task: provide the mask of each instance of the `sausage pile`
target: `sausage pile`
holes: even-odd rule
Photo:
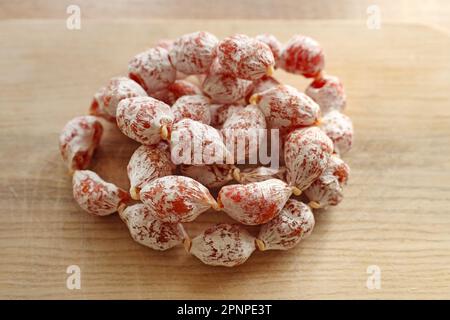
[[[219,40],[209,32],[193,32],[173,41],[161,40],[156,46],[136,55],[128,64],[128,77],[115,77],[95,93],[88,115],[76,117],[66,124],[59,138],[61,155],[73,178],[73,197],[80,207],[89,213],[100,216],[118,213],[136,242],[156,250],[165,250],[183,244],[187,251],[208,265],[232,267],[244,263],[255,250],[290,250],[313,231],[315,221],[312,209],[324,209],[341,203],[350,168],[341,158],[352,147],[353,127],[350,118],[342,113],[346,104],[346,97],[342,83],[338,78],[324,73],[324,53],[318,42],[306,36],[296,34],[284,46],[273,35],[264,34],[254,37],[238,34]],[[127,167],[130,186],[129,192],[104,180],[88,168],[103,134],[103,121],[114,122],[123,134],[141,144],[132,155]],[[211,209],[223,212],[235,220],[235,224],[222,223],[213,226],[191,239],[182,224],[191,223],[201,214]],[[311,82],[304,92],[278,81],[274,75],[277,69],[309,78]],[[283,166],[260,164],[261,151],[268,141],[280,155],[278,160]],[[259,234],[253,236],[245,226],[259,226]],[[275,130],[278,138],[270,140],[267,133]]]

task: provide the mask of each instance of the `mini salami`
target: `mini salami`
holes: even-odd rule
[[[175,40],[159,40],[152,48],[138,54],[128,63],[128,77],[114,77],[94,94],[89,116],[77,117],[66,124],[59,138],[60,152],[72,176],[73,196],[82,209],[94,215],[103,216],[118,212],[134,240],[140,244],[161,251],[183,244],[186,250],[207,265],[232,267],[244,263],[258,247],[260,251],[290,249],[311,233],[315,223],[312,209],[336,205],[343,199],[343,188],[348,178],[350,168],[339,158],[349,150],[353,142],[353,126],[350,118],[340,113],[345,107],[346,98],[343,86],[338,78],[324,73],[324,55],[319,43],[308,37],[296,34],[284,47],[274,35],[265,33],[253,37],[237,34],[219,40],[211,33],[199,31],[184,35]],[[130,193],[104,180],[92,171],[86,170],[101,139],[104,120],[115,122],[123,134],[141,144],[134,152],[127,165]],[[213,226],[191,240],[182,224],[194,221],[201,214],[211,209],[224,212],[231,218],[247,226],[259,226],[259,234],[256,238],[239,225],[222,223]],[[305,94],[290,86],[284,85],[272,76],[276,67],[312,79]],[[290,199],[292,194],[299,196],[304,192],[309,205]],[[126,207],[133,199],[143,202]]]
[[[296,89],[288,85],[280,85],[256,94],[251,97],[251,103],[257,104],[257,105],[263,113],[265,115],[268,125],[272,128],[280,129],[281,133],[283,134],[301,126],[308,126],[316,123],[320,114],[320,107],[310,98]]]
[[[277,179],[284,180],[286,169],[285,167],[275,168],[260,166],[261,167],[250,168],[246,168],[242,170],[236,168],[233,172],[234,179],[240,183],[245,184],[256,182],[259,182],[271,179]]]
[[[122,204],[123,205],[130,200],[129,194],[111,183],[106,182],[95,173],[88,170],[78,170],[74,173],[73,180],[73,194],[74,198],[80,207],[87,212],[95,215],[102,216],[108,215],[116,212]]]
[[[155,45],[155,47],[160,47],[170,52],[173,47],[174,43],[174,40],[168,39],[160,39]],[[188,76],[187,75],[181,72],[177,71],[176,74],[176,79],[184,79]],[[162,101],[171,105],[176,99],[171,103],[170,103],[167,101],[162,100]]]
[[[191,178],[182,176],[166,176],[154,180],[143,187],[140,193],[140,197],[142,201],[148,208],[154,212],[156,217],[162,221],[171,223],[188,222],[195,220],[200,214],[212,207],[217,208],[217,203],[211,195],[206,187]]]
[[[249,90],[246,97],[246,102],[247,100],[250,104],[250,98],[255,94],[257,94],[272,88],[275,87],[279,86],[281,83],[273,77],[269,76],[263,76],[263,77],[257,80],[253,81],[252,85]]]
[[[313,181],[321,175],[326,168],[333,149],[333,143],[319,127],[307,127],[309,128],[298,129],[290,133],[287,137],[284,146],[285,161],[287,170],[286,177],[288,183],[297,187],[298,189],[303,190],[310,186]]]
[[[324,67],[324,55],[322,49],[317,41],[309,37],[301,35],[296,35],[291,38],[283,49],[280,60],[280,65],[285,71],[296,74],[301,74],[308,78],[314,78],[319,76]]]
[[[249,159],[254,160],[252,164],[256,164],[258,157],[258,150],[266,138],[264,130],[267,127],[264,115],[259,108],[253,105],[249,105],[242,110],[232,113],[222,126],[222,132],[226,146],[233,156],[235,162],[240,163],[244,162]]]
[[[216,45],[217,47],[218,39],[210,33],[201,31],[202,32],[196,32],[184,35],[173,42],[173,46],[170,52],[170,60],[172,64],[177,70],[186,74],[199,74],[207,72],[214,58]]]
[[[100,142],[103,131],[103,127],[96,117],[92,116],[81,116],[73,119],[66,124],[59,137],[59,146],[62,157],[68,168],[71,173],[75,170],[86,169],[90,163],[93,155]]]
[[[117,111],[117,124],[120,130],[127,136],[145,145],[155,144],[161,141],[162,137],[168,136],[166,132],[173,122],[173,114],[169,106],[160,101],[150,97],[137,97],[122,100],[119,104]]]
[[[174,174],[176,167],[171,161],[169,148],[167,144],[161,142],[161,144],[149,146],[142,145],[134,152],[127,166],[127,171],[131,186],[130,191],[131,197],[135,200],[139,200],[139,194],[142,187],[146,184],[157,178]]]
[[[90,113],[93,115],[100,116],[110,121],[115,122],[117,107],[120,101],[126,98],[138,97],[143,96],[147,96],[147,94],[143,88],[136,82],[126,77],[114,77],[109,82],[107,86],[99,89],[95,94],[90,109]]]
[[[203,83],[203,91],[206,95],[212,99],[212,102],[222,104],[230,104],[234,103],[239,100],[243,99],[246,95],[251,87],[252,82],[250,81],[237,78],[232,75],[225,73],[209,73],[206,77]]]
[[[269,180],[242,185],[240,184],[225,186],[220,190],[217,201],[220,207],[231,217],[241,223],[248,225],[258,225],[266,223],[278,215],[293,192],[292,188],[282,181],[277,179],[269,179]]]
[[[345,108],[346,102],[346,96],[343,85],[337,77],[329,75],[322,75],[322,77],[314,80],[307,88],[305,92],[308,96],[312,98],[320,107],[322,114],[326,115],[329,111],[336,110],[341,111]]]
[[[161,90],[151,94],[152,97],[161,101],[169,105],[173,105],[178,99],[184,96],[195,95],[203,94],[202,93],[201,89],[196,85],[186,80],[177,80],[173,83],[169,84],[167,88]]]
[[[181,173],[184,175],[192,178],[209,188],[219,188],[233,180],[233,173],[234,165],[223,165],[210,165],[202,166],[182,165],[180,169]]]
[[[323,117],[321,122],[320,127],[334,143],[334,151],[342,156],[350,150],[352,146],[353,142],[353,125],[351,119],[347,116],[343,114],[336,110],[333,110]]]
[[[170,139],[171,155],[172,162],[176,164],[201,165],[210,164],[223,164],[230,157],[229,152],[224,143],[220,132],[212,127],[197,121],[189,119],[183,119],[173,125]]]
[[[217,224],[204,231],[204,232],[193,239],[189,252],[205,264],[213,266],[218,266],[233,267],[244,263],[251,255],[255,249],[255,238],[249,234],[246,230],[236,224]]]
[[[174,121],[177,122],[181,120],[186,118],[194,120],[209,125],[211,121],[210,104],[210,100],[206,97],[202,95],[187,95],[179,98],[171,108],[174,115]]]
[[[224,122],[230,117],[232,113],[242,110],[245,106],[244,105],[234,104],[212,104],[211,106],[210,104],[211,122],[211,126],[215,127],[216,128],[220,128],[222,127]]]
[[[275,62],[275,66],[278,66],[281,55],[282,49],[282,45],[278,39],[273,35],[268,33],[264,33],[256,36],[255,39],[264,43],[269,46],[271,50],[274,57]]]
[[[261,227],[256,243],[260,251],[269,250],[287,250],[292,248],[298,244],[303,239],[307,237],[311,234],[315,224],[314,216],[309,206],[299,201],[292,199],[287,201],[285,206],[279,215],[269,222]]]
[[[305,189],[305,194],[311,202],[308,204],[313,208],[326,208],[329,206],[334,206],[340,203],[343,198],[343,187],[347,182],[350,170],[348,165],[336,155],[331,155],[328,166],[319,178],[314,181],[309,188]]]
[[[155,218],[148,207],[142,204],[137,204],[120,211],[119,214],[121,218],[127,226],[132,238],[140,244],[155,250],[166,250],[186,242],[189,243],[189,239],[181,223],[172,224],[163,222]]]
[[[150,95],[155,92],[163,89],[176,80],[176,71],[171,64],[169,60],[169,55],[167,50],[161,47],[155,47],[157,48],[152,48],[135,56],[128,64],[129,78],[135,81]]]
[[[225,73],[233,75],[236,78],[251,80],[255,80],[260,78],[265,75],[272,75],[275,63],[274,57],[271,50],[268,45],[260,41],[242,34],[237,34],[224,39],[217,45],[217,56],[218,62]]]

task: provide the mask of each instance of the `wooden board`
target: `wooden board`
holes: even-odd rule
[[[366,20],[368,16],[367,11],[370,6],[375,4],[380,8],[382,20],[384,21],[432,23],[450,29],[450,2],[446,0],[413,0],[403,1],[381,0],[348,0],[342,1],[316,0],[312,2],[308,0],[277,0],[275,5],[272,1],[249,0],[230,3],[230,0],[193,0],[187,1],[169,0],[159,1],[137,0],[130,1],[116,0],[78,0],[74,3],[73,0],[30,0],[23,2],[3,1],[0,11],[0,19],[63,19],[66,15],[66,8],[73,4],[80,6],[82,19],[121,19],[125,17],[129,19],[156,19],[275,19],[302,19],[323,19]]]
[[[422,25],[383,25],[381,30],[368,30],[365,23],[276,21],[168,21],[138,22],[128,21],[93,23],[83,21],[81,31],[68,31],[64,21],[0,21],[0,91],[0,262],[0,298],[148,298],[152,299],[191,298],[307,299],[316,298],[450,298],[450,144],[450,42],[447,35]],[[86,112],[93,92],[114,75],[124,74],[128,59],[160,38],[170,38],[199,29],[206,29],[221,37],[237,32],[253,35],[262,32],[272,32],[283,41],[298,32],[313,36],[323,44],[327,57],[327,71],[342,78],[348,94],[348,113],[354,121],[356,136],[354,149],[345,158],[353,170],[341,206],[316,215],[317,223],[314,234],[290,252],[256,252],[245,265],[232,269],[207,267],[178,248],[162,253],[145,248],[132,241],[124,225],[116,215],[104,218],[93,217],[81,211],[72,198],[70,180],[58,153],[57,137],[65,122],[75,116]],[[93,167],[99,174],[123,187],[128,188],[125,166],[137,144],[125,138],[113,126],[109,126]],[[77,264],[81,269],[81,290],[67,290],[66,285],[66,267]],[[193,236],[215,221],[226,220],[222,214],[205,214],[188,228]],[[381,290],[369,290],[366,285],[369,265],[379,266],[381,273]],[[303,90],[307,82],[299,77],[279,72],[278,78]]]

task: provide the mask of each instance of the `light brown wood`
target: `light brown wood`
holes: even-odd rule
[[[4,1],[0,7],[0,19],[64,19],[66,15],[66,8],[70,5],[76,4],[80,7],[83,19],[103,20],[114,19],[271,19],[325,19],[366,20],[368,7],[375,4],[380,8],[383,21],[408,22],[435,24],[450,30],[450,2],[446,0],[393,0],[313,0],[248,0],[240,1],[218,0],[191,0],[187,1],[171,0],[79,0],[75,1],[71,0],[27,0],[25,1]]]
[[[124,22],[83,23],[81,31],[67,31],[65,21],[11,21],[0,22],[0,89],[0,236],[0,298],[145,298],[156,299],[179,298],[277,298],[299,299],[322,298],[450,298],[450,150],[449,146],[450,126],[450,41],[448,35],[422,25],[383,25],[380,31],[368,30],[363,22],[204,21]],[[339,76],[344,82],[348,96],[348,113],[354,121],[356,136],[354,149],[344,158],[353,168],[342,205],[317,214],[317,224],[312,236],[292,250],[285,252],[256,252],[244,266],[232,269],[208,267],[186,254],[182,246],[161,254],[134,243],[118,216],[93,217],[80,210],[72,198],[70,181],[58,152],[57,140],[60,129],[73,116],[86,113],[93,92],[114,75],[124,74],[128,59],[160,38],[171,38],[196,29],[206,29],[222,37],[238,31],[254,35],[263,31],[272,32],[284,42],[296,31],[316,37],[325,48],[328,72]],[[105,136],[92,168],[106,179],[127,188],[126,163],[137,144],[125,138],[112,126],[107,126]],[[66,285],[66,267],[77,264],[82,269],[81,290],[67,290]],[[220,212],[202,215],[198,221],[187,227],[192,236],[214,221],[227,220]],[[367,267],[375,264],[381,268],[381,290],[370,290],[366,287]],[[303,90],[307,83],[304,79],[277,71],[277,77]]]

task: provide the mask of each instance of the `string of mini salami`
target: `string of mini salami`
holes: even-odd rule
[[[322,49],[316,41],[306,36],[295,35],[284,47],[273,35],[265,34],[253,38],[239,34],[220,40],[208,32],[195,32],[181,37],[174,41],[161,41],[157,46],[135,56],[129,63],[129,77],[116,77],[95,93],[89,115],[77,117],[67,123],[60,136],[60,148],[62,156],[73,176],[73,195],[80,207],[91,214],[103,216],[117,212],[128,227],[132,238],[139,243],[156,250],[166,250],[182,243],[188,252],[207,264],[232,267],[244,263],[255,250],[286,250],[292,248],[312,232],[315,222],[312,210],[338,204],[343,199],[343,189],[349,176],[349,167],[340,157],[350,149],[353,137],[353,127],[350,118],[342,113],[346,102],[343,86],[337,77],[323,74],[324,58]],[[86,170],[101,139],[103,128],[100,117],[116,124],[123,134],[142,144],[132,155],[127,167],[131,187],[129,192],[105,181],[92,171]],[[280,130],[285,165],[279,168],[260,167],[245,168],[235,165],[257,153],[263,138],[255,133],[267,129]],[[211,208],[225,213],[241,224],[216,224],[191,240],[183,226]],[[273,73],[275,68],[314,79],[304,93],[275,79]],[[192,164],[192,150],[183,149],[187,136],[201,141],[200,158],[211,165]],[[241,225],[259,225],[261,230],[255,238]],[[212,188],[220,189],[216,200],[209,192]],[[242,138],[245,146],[243,153],[236,152]],[[308,199],[308,205],[293,197],[302,195]],[[232,164],[223,164],[231,155],[235,158]],[[173,159],[182,159],[178,168]],[[250,139],[256,139],[257,145],[249,144]],[[132,205],[132,200],[141,201]],[[239,184],[228,184],[234,180]]]

